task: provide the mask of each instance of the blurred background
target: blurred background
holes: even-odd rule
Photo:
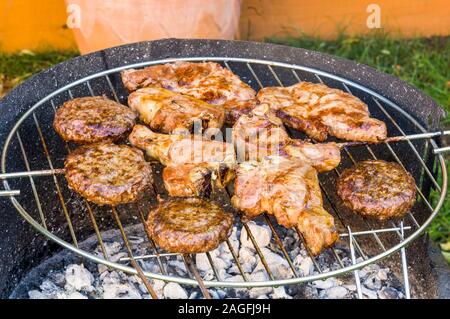
[[[1,0],[0,5],[0,98],[22,81],[36,73],[55,64],[78,55],[113,46],[140,41],[171,37],[184,38],[219,38],[271,42],[325,52],[370,65],[384,72],[392,74],[423,90],[445,109],[450,111],[450,0],[341,0],[337,1],[319,0],[314,1],[298,0],[164,0]],[[439,245],[450,263],[450,200],[449,196],[440,214],[429,229],[430,235]],[[446,117],[442,126],[450,126],[450,116]]]

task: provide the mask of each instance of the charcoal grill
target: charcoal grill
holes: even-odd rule
[[[292,285],[353,272],[359,298],[363,297],[357,270],[399,251],[397,262],[402,275],[404,295],[411,298],[406,247],[422,233],[439,212],[447,193],[447,173],[443,152],[449,148],[440,148],[439,131],[439,120],[445,114],[431,99],[399,80],[362,65],[318,53],[275,45],[227,41],[189,40],[163,40],[114,48],[75,59],[55,67],[33,78],[13,91],[0,105],[3,112],[11,111],[2,130],[1,178],[4,188],[1,201],[5,212],[12,205],[21,218],[53,242],[85,258],[128,273],[140,275],[152,294],[151,284],[145,277],[189,285],[198,285],[206,298],[210,297],[206,287],[254,287]],[[230,69],[257,90],[265,86],[287,86],[302,80],[324,83],[356,95],[368,104],[372,115],[384,121],[388,127],[389,136],[420,134],[426,138],[344,148],[341,165],[333,171],[320,175],[320,183],[326,208],[335,218],[340,234],[340,241],[348,244],[352,264],[344,266],[340,255],[330,248],[341,269],[323,271],[318,263],[314,263],[318,274],[300,276],[281,241],[278,225],[266,214],[259,220],[269,226],[273,234],[273,240],[292,270],[293,278],[275,278],[246,222],[239,219],[239,227],[245,228],[268,275],[268,281],[250,281],[242,269],[238,254],[228,241],[228,246],[243,277],[244,282],[231,282],[219,278],[212,257],[207,255],[216,276],[214,280],[202,280],[191,255],[179,255],[189,270],[190,277],[169,276],[165,271],[165,257],[174,255],[164,253],[147,237],[155,253],[149,256],[133,256],[129,248],[129,266],[124,260],[115,262],[109,260],[103,245],[102,231],[118,228],[122,234],[125,245],[129,247],[125,226],[144,222],[148,208],[138,204],[120,206],[116,208],[99,207],[85,201],[69,190],[61,173],[65,156],[75,146],[63,142],[54,132],[51,125],[55,109],[68,99],[81,96],[104,94],[122,103],[126,103],[127,93],[120,80],[120,71],[130,68],[138,68],[177,61],[215,61]],[[335,193],[335,181],[342,169],[364,159],[383,159],[397,162],[414,175],[419,201],[403,220],[379,223],[357,216],[341,205]],[[103,253],[102,257],[79,247],[78,243],[89,234],[95,234]],[[30,235],[30,231],[23,223],[20,227],[12,226],[11,230],[19,231],[8,240],[20,240],[20,230],[31,245],[35,241],[53,247],[41,238]],[[140,258],[155,258],[161,268],[159,273],[143,272],[136,261]],[[158,193],[165,192],[157,176],[149,202]],[[30,255],[37,259],[46,254],[45,246],[32,249]],[[219,201],[229,202],[229,191],[217,195]],[[294,137],[303,137],[299,132],[288,131]],[[15,215],[7,220],[21,224]],[[154,171],[160,171],[159,164],[152,164]]]

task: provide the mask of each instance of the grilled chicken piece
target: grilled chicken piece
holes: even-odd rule
[[[199,164],[184,164],[167,166],[163,170],[163,179],[165,188],[170,196],[179,197],[185,197],[196,196],[198,197],[209,196],[211,192],[212,172],[205,163]]]
[[[305,163],[308,163],[320,172],[328,171],[333,169],[339,165],[341,159],[339,146],[332,142],[328,143],[316,144],[290,138],[283,126],[281,120],[265,105],[260,105],[253,110],[251,114],[241,116],[234,125],[232,134],[239,161],[250,160],[262,160],[265,156],[278,155],[294,159],[298,159]]]
[[[211,187],[223,188],[234,178],[234,168],[236,164],[236,158],[233,146],[232,144],[202,139],[192,135],[177,135],[173,134],[169,135],[155,133],[146,127],[141,125],[136,125],[129,137],[130,143],[134,146],[142,149],[146,151],[147,155],[160,161],[163,165],[167,166],[163,172],[163,178],[165,186],[171,196],[208,196],[211,191]]]
[[[163,170],[163,179],[165,187],[169,195],[175,197],[188,197],[192,196],[209,197],[213,187],[220,188],[224,188],[234,177],[234,172],[230,167],[225,164],[219,164],[218,166],[212,167],[206,163],[201,163],[197,164],[182,164],[166,166]]]
[[[341,160],[340,148],[335,142],[323,143],[317,143],[319,144],[310,143],[299,140],[293,140],[290,144],[285,145],[283,149],[288,158],[294,159],[298,159],[314,167],[319,172],[326,172],[332,170],[338,166]]]
[[[196,121],[200,123],[203,129],[212,128],[220,129],[223,125],[225,117],[225,111],[220,107],[211,105],[207,103],[189,96],[156,87],[148,87],[136,91],[130,94],[128,100],[129,106],[140,114],[140,119],[147,124],[153,129],[165,133],[172,133],[183,130],[189,132],[193,132],[193,126]]]
[[[260,103],[266,103],[285,124],[293,128],[304,132],[312,138],[318,141],[324,141],[327,137],[328,133],[339,138],[353,141],[378,142],[384,140],[387,136],[387,130],[384,122],[370,117],[367,105],[358,98],[341,90],[331,88],[323,84],[319,84],[306,82],[301,82],[289,87],[270,87],[262,89],[257,96]]]
[[[126,88],[130,91],[134,91],[140,88],[149,87],[160,87],[191,96],[211,104],[224,107],[226,114],[226,122],[232,124],[240,115],[248,113],[257,103],[256,97],[256,92],[248,85],[240,80],[240,78],[229,70],[213,62],[194,63],[188,62],[178,62],[167,64],[147,67],[139,70],[131,69],[122,72],[122,80]]]
[[[165,166],[191,163],[194,164],[207,163],[210,167],[215,167],[220,164],[224,164],[232,166],[236,163],[236,158],[233,145],[228,143],[203,139],[197,135],[165,134],[156,133],[142,125],[136,125],[129,136],[129,140],[132,145],[146,151],[147,155],[158,160]]]
[[[234,195],[231,200],[234,207],[242,211],[249,219],[266,212],[275,216],[279,224],[288,227],[296,226],[305,239],[307,245],[311,252],[316,255],[324,248],[331,246],[337,240],[338,235],[335,229],[333,217],[328,213],[324,209],[316,170],[310,166],[299,161],[294,161],[281,157],[266,157],[262,162],[245,162],[240,164],[237,169],[236,174]]]

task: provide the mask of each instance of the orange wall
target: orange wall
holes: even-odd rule
[[[384,29],[393,33],[408,36],[421,35],[425,36],[434,35],[450,35],[450,0],[338,0],[317,0],[313,1],[301,0],[243,0],[240,25],[241,39],[248,39],[257,40],[268,36],[305,33],[329,38],[335,36],[338,28],[345,28],[350,33],[365,33],[370,32],[366,25],[367,14],[365,9],[369,3],[378,3],[381,8],[381,24]],[[50,48],[65,49],[72,49],[76,48],[72,32],[65,27],[66,17],[64,0],[0,0],[0,50],[7,51],[15,51],[24,49],[41,50]]]
[[[66,9],[64,0],[0,0],[0,50],[5,51],[15,51],[24,49],[39,50],[44,50],[50,47],[61,49],[75,49],[76,47],[72,31],[65,26],[66,20]]]
[[[242,39],[261,39],[268,36],[304,33],[329,38],[336,36],[340,28],[351,34],[367,33],[371,31],[367,26],[366,22],[369,15],[366,11],[368,5],[373,3],[380,5],[381,19],[381,27],[386,31],[404,36],[410,36],[421,35],[425,36],[436,35],[450,35],[450,0],[315,0],[311,1],[303,0],[243,0],[240,28]]]

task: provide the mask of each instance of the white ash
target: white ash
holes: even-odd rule
[[[314,288],[324,290],[339,286],[343,283],[339,280],[333,277],[331,277],[324,280],[318,280],[311,283],[313,284],[311,284]]]
[[[65,289],[69,291],[91,291],[95,288],[92,285],[94,278],[92,274],[86,269],[85,269],[83,265],[78,265],[74,264],[68,266],[65,271],[65,275],[66,285]]]
[[[367,288],[365,286],[361,286],[361,288],[362,294],[364,299],[378,299],[378,297],[377,292]]]
[[[164,287],[163,291],[163,295],[168,299],[187,299],[188,297],[186,290],[177,283],[169,282]]]
[[[252,221],[247,223],[251,233],[253,236],[255,241],[259,247],[265,247],[269,245],[272,237],[272,232],[268,226],[261,226]],[[255,246],[253,244],[251,237],[247,235],[247,232],[245,228],[243,228],[240,237],[240,241],[243,247],[247,247],[252,250],[255,250]]]
[[[336,259],[334,254],[329,250],[312,259],[294,231],[276,227],[286,253],[290,256],[292,264],[288,263],[283,252],[277,244],[269,227],[252,221],[247,223],[260,249],[257,250],[246,233],[245,228],[234,227],[229,243],[240,262],[240,270],[227,243],[221,243],[218,248],[206,254],[197,254],[193,259],[203,280],[217,281],[217,276],[223,281],[240,283],[245,281],[241,269],[248,281],[267,281],[273,279],[285,279],[319,274],[318,265],[323,273],[341,268],[340,262],[345,266],[352,265],[349,248],[343,243],[339,243],[334,250],[340,261]],[[150,299],[150,295],[141,279],[135,275],[130,275],[87,260],[81,260],[72,255],[70,262],[58,263],[43,273],[38,282],[27,290],[28,297],[32,299],[48,299],[118,298],[139,299]],[[333,277],[306,283],[279,287],[231,288],[208,288],[211,297],[218,299],[231,298],[287,299],[296,298],[346,299],[359,297],[354,275],[351,273],[343,276]],[[378,264],[371,264],[358,271],[363,298],[396,299],[404,298],[400,282],[391,270]],[[159,298],[186,298],[195,299],[204,298],[201,290],[197,287],[158,280],[148,280]],[[99,256],[107,255],[110,260],[130,266],[129,262],[121,259],[128,256],[127,251],[121,239],[120,234],[112,232],[104,242],[104,251],[96,244],[91,243],[89,249]],[[148,242],[141,226],[126,227],[134,256],[154,254],[153,248]],[[163,271],[172,276],[183,277],[191,277],[181,256],[161,257]],[[156,258],[137,259],[142,270],[161,274],[161,268]],[[270,270],[270,275],[266,269],[259,255],[263,256]],[[356,262],[363,261],[360,256]]]
[[[287,294],[286,291],[285,287],[281,286],[273,288],[273,293],[269,296],[273,299],[292,299],[293,297]]]
[[[59,295],[58,294],[58,299],[88,299],[88,297],[79,292],[75,291],[74,292],[67,294],[63,293]]]
[[[287,260],[280,255],[274,252],[269,249],[264,247],[265,248],[261,248],[261,252],[267,264],[270,265],[270,269],[274,279],[283,279],[292,278],[294,275],[293,271],[290,268]],[[260,271],[258,270],[264,271],[265,267],[260,259],[257,265],[253,271]]]
[[[32,290],[28,292],[28,294],[30,299],[49,299],[49,296],[45,294],[38,290]]]
[[[364,286],[372,290],[376,290],[377,291],[381,289],[382,288],[382,284],[381,281],[377,275],[379,274],[372,274],[368,276],[367,277],[364,281]]]
[[[251,273],[255,267],[257,262],[257,259],[254,252],[252,252],[249,248],[243,247],[242,247],[239,252],[239,259],[241,263],[241,267],[242,267],[244,272],[247,273]]]
[[[390,287],[383,287],[382,289],[378,291],[378,298],[381,299],[398,299],[403,298],[403,294],[394,288]]]
[[[335,286],[331,287],[321,291],[319,295],[321,298],[328,299],[343,299],[347,296],[348,290],[342,286]]]
[[[311,257],[307,256],[297,255],[294,260],[293,262],[294,266],[298,268],[301,276],[307,276],[313,273],[314,271],[314,264]]]

